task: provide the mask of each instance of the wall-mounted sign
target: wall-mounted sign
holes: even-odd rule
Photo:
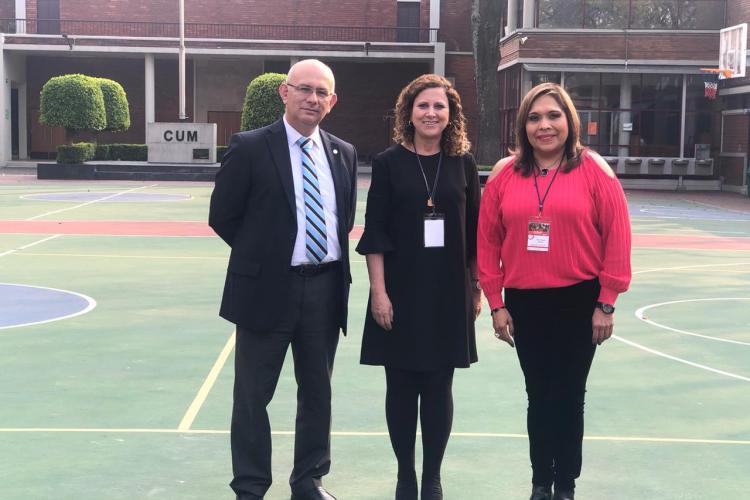
[[[633,123],[631,122],[624,122],[622,125],[622,130],[625,132],[632,132],[633,128]]]

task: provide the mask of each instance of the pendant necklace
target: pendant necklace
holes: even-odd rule
[[[437,170],[431,191],[430,189],[423,166],[422,165],[417,149],[416,144],[413,144],[414,150],[419,168],[424,180],[428,198],[427,201],[427,207],[431,209],[434,214],[435,210],[434,199],[435,197],[436,189],[441,167],[442,161],[442,150],[440,153],[438,161]]]

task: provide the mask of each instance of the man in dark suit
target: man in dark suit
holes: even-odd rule
[[[346,331],[348,291],[351,281],[347,235],[353,226],[356,197],[357,156],[354,147],[317,127],[337,102],[334,77],[330,68],[318,60],[304,60],[293,65],[279,91],[285,106],[284,118],[267,127],[234,135],[218,172],[210,206],[209,224],[231,249],[220,315],[236,325],[234,401],[231,430],[231,440],[234,480],[230,483],[239,500],[261,500],[271,484],[271,431],[266,407],[272,399],[288,346],[292,346],[295,374],[298,387],[294,463],[290,479],[293,500],[336,500],[322,487],[321,478],[330,468],[331,373],[340,330]]]

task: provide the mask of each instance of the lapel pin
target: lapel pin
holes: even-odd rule
[[[333,149],[332,152],[334,155],[338,154],[338,150],[337,149]]]

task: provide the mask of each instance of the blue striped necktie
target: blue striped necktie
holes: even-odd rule
[[[311,138],[301,137],[297,142],[302,151],[303,197],[305,206],[306,228],[306,255],[312,264],[320,264],[327,253],[326,223],[316,168],[311,152],[313,144]]]

